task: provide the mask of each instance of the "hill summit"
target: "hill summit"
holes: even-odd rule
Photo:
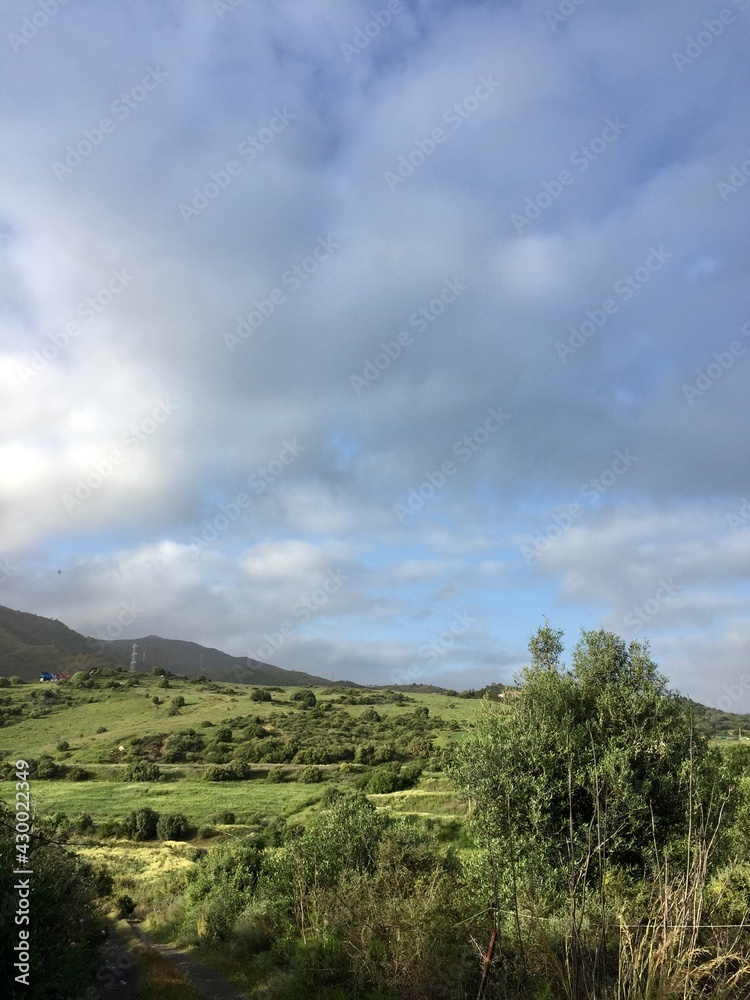
[[[60,621],[0,606],[0,676],[17,676],[24,680],[35,680],[41,672],[68,673],[105,666],[130,664],[133,642],[138,645],[138,672],[150,672],[155,666],[192,677],[202,674],[214,680],[257,685],[303,686],[322,685],[355,686],[348,681],[335,682],[301,671],[284,669],[249,657],[235,657],[221,651],[184,640],[168,639],[153,635],[135,639],[102,640],[85,636],[69,628]]]

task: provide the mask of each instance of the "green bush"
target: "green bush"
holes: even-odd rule
[[[130,839],[137,841],[143,841],[155,839],[157,834],[157,826],[159,819],[159,813],[148,807],[142,807],[131,812],[124,822],[124,827]]]
[[[35,836],[31,841],[24,868],[32,871],[31,922],[27,928],[12,915],[19,897],[14,887],[19,877],[12,872],[18,865],[13,825],[14,815],[0,804],[0,898],[5,905],[0,918],[0,962],[4,997],[32,997],[36,1000],[55,1000],[59,997],[82,997],[96,968],[98,946],[101,940],[101,922],[97,912],[97,899],[100,881],[95,868],[57,843],[48,843],[45,839],[55,837],[54,831],[41,821],[35,824]],[[13,968],[19,953],[15,951],[21,930],[30,932],[29,986],[12,980],[23,971]]]
[[[158,765],[145,759],[139,759],[130,764],[126,772],[126,780],[134,782],[155,782],[160,780],[161,776],[161,771]]]
[[[267,691],[262,689],[254,689],[250,696],[252,700],[259,703],[262,702],[271,702],[272,698],[271,693]]]
[[[317,700],[313,691],[309,689],[300,689],[292,694],[291,700],[298,703],[302,709],[314,708],[317,704]]]
[[[196,733],[193,728],[172,733],[166,740],[162,751],[161,760],[166,763],[186,763],[188,753],[201,753],[205,745],[205,739]]]
[[[325,776],[321,768],[313,766],[310,766],[303,768],[298,777],[298,781],[304,783],[319,783],[323,781]]]
[[[69,769],[66,776],[68,781],[78,782],[91,780],[93,776],[92,773],[84,768],[75,766]]]
[[[91,833],[95,828],[95,824],[90,814],[86,813],[81,815],[75,824],[77,830],[82,833]]]
[[[181,813],[169,813],[159,816],[156,828],[156,834],[159,840],[184,840],[188,838],[190,826],[186,816]]]
[[[65,776],[67,769],[64,765],[56,763],[49,755],[43,755],[37,760],[34,777],[43,780],[53,780],[61,778]]]

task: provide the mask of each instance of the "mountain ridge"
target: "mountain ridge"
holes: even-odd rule
[[[299,686],[314,685],[358,686],[347,680],[334,681],[301,671],[283,668],[245,656],[235,657],[213,647],[206,647],[188,640],[168,639],[154,635],[133,639],[107,640],[84,636],[57,619],[0,606],[0,676],[18,676],[25,680],[35,680],[41,670],[56,673],[71,673],[104,665],[126,665],[130,663],[133,643],[138,645],[138,670],[145,673],[156,667],[190,676],[204,675],[212,680],[259,685]]]

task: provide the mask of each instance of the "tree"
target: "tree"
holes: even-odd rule
[[[667,690],[667,682],[650,658],[648,644],[629,643],[606,631],[583,632],[574,653],[571,671],[561,665],[562,633],[546,625],[529,642],[532,661],[517,679],[522,691],[510,714],[488,703],[477,725],[449,762],[449,772],[471,801],[474,828],[493,862],[495,891],[509,891],[508,873],[519,879],[524,873],[538,890],[554,896],[575,871],[586,883],[599,884],[608,866],[642,875],[652,860],[670,846],[687,824],[686,794],[689,768],[698,776],[707,755],[705,741],[694,742],[690,722],[677,695]]]
[[[317,701],[316,697],[313,691],[309,689],[300,689],[300,690],[291,695],[291,700],[299,703],[301,708],[306,709],[311,708],[315,708]]]
[[[157,836],[160,840],[183,840],[187,839],[190,829],[187,817],[181,813],[168,813],[160,816],[157,822],[156,832]]]
[[[40,1000],[56,1000],[60,997],[83,996],[96,966],[98,944],[101,940],[101,922],[97,910],[97,897],[111,891],[111,881],[78,856],[53,840],[55,833],[46,821],[35,821],[28,841],[16,840],[17,816],[0,803],[0,900],[4,901],[0,915],[0,967],[3,971],[3,998],[30,997]],[[24,877],[13,872],[20,868],[30,871],[30,909],[26,905],[27,897],[22,897]],[[18,945],[29,943],[28,953],[20,951]],[[28,969],[13,967],[16,962],[28,965]],[[27,974],[25,980],[16,981],[15,976]],[[19,856],[18,846],[22,843],[21,853],[23,860]]]
[[[140,841],[155,839],[157,831],[157,826],[159,819],[159,814],[147,806],[142,808],[135,810],[126,818],[124,825],[130,839]]]

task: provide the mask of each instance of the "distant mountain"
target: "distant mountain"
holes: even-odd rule
[[[73,673],[78,670],[105,665],[111,666],[111,661],[101,655],[97,643],[72,630],[56,619],[50,619],[0,606],[0,676],[18,676],[25,680],[36,679],[40,671]]]
[[[354,686],[353,682],[343,681],[335,682],[304,672],[277,667],[249,657],[235,657],[218,650],[187,641],[166,639],[152,635],[142,638],[130,640],[121,639],[107,642],[118,662],[130,662],[133,642],[138,645],[138,670],[150,670],[156,666],[178,673],[193,676],[203,674],[209,679],[259,685],[289,685],[293,686],[318,685]]]
[[[157,667],[188,676],[204,675],[213,680],[259,685],[299,686],[316,685],[357,686],[348,681],[335,682],[300,671],[283,669],[248,657],[234,657],[219,650],[201,646],[193,642],[165,639],[154,635],[138,639],[103,641],[86,637],[70,629],[60,621],[0,606],[0,676],[18,676],[25,680],[36,679],[40,671],[73,673],[78,670],[104,666],[130,664],[133,641],[138,644],[138,671],[145,672]]]

